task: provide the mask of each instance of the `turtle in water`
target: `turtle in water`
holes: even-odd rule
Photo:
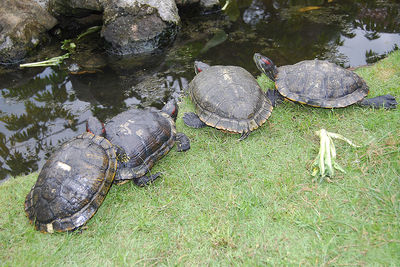
[[[260,71],[268,76],[275,84],[277,90],[269,90],[267,94],[273,103],[274,106],[285,98],[297,102],[315,107],[330,108],[334,108],[345,107],[354,104],[358,104],[364,106],[369,106],[377,108],[396,108],[397,103],[394,97],[390,95],[385,95],[367,99],[369,88],[363,79],[355,73],[327,61],[319,60],[307,60],[299,62],[293,65],[282,66],[278,68],[275,65],[270,59],[256,52],[253,58],[255,63]]]
[[[117,184],[122,184],[132,180],[139,186],[145,186],[157,179],[161,173],[146,175],[157,161],[169,152],[176,142],[178,151],[187,151],[190,147],[190,142],[187,136],[182,133],[176,133],[175,123],[178,107],[176,102],[173,98],[163,107],[161,111],[154,108],[140,109],[131,109],[121,113],[113,118],[104,125],[97,118],[93,117],[89,118],[86,126],[88,131],[105,137],[116,147],[117,151],[118,167],[114,182]]]
[[[271,102],[262,90],[255,79],[249,72],[242,68],[237,66],[210,66],[204,63],[195,61],[195,69],[196,75],[189,85],[189,93],[192,101],[195,106],[196,113],[190,112],[184,114],[183,119],[184,123],[188,126],[196,128],[200,128],[207,125],[224,131],[241,134],[240,140],[244,139],[254,130],[261,126],[270,116],[273,108]]]
[[[94,135],[90,133],[84,133],[63,144],[60,148],[53,153],[44,165],[35,184],[26,197],[25,204],[25,211],[30,222],[35,225],[36,229],[42,232],[47,232],[51,233],[55,232],[72,231],[85,224],[96,212],[102,203],[110,188],[113,182],[117,166],[116,151],[109,141],[102,137]]]

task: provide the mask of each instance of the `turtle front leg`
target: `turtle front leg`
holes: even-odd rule
[[[188,112],[183,115],[183,120],[186,125],[193,128],[202,128],[206,126],[206,124],[205,123],[201,121],[197,114],[196,114],[193,112]]]
[[[284,101],[284,97],[278,92],[278,90],[273,89],[269,89],[269,90],[265,92],[266,97],[270,100],[273,107],[274,107],[283,102]]]
[[[158,172],[157,173],[153,175],[147,176],[146,175],[139,178],[133,179],[134,182],[137,186],[142,187],[146,186],[154,182],[161,174],[162,173]]]
[[[387,94],[389,95],[376,96],[378,97],[370,98],[366,98],[360,101],[358,104],[362,106],[368,106],[376,108],[381,108],[392,109],[396,108],[398,103],[397,102],[394,96]]]
[[[190,141],[188,137],[183,133],[177,133],[175,139],[176,139],[177,149],[178,152],[183,152],[190,149]]]
[[[240,138],[237,140],[241,141],[245,139],[249,136],[251,132],[249,130],[248,132],[244,132],[242,133]]]

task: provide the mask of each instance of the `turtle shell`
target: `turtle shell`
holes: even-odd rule
[[[96,212],[102,203],[112,184],[115,174],[117,164],[115,150],[109,141],[102,137],[94,135],[90,133],[85,133],[63,144],[58,150],[54,152],[44,165],[38,177],[36,183],[26,197],[25,204],[25,210],[30,222],[35,225],[36,229],[42,232],[67,231],[73,230],[85,224]]]
[[[161,158],[171,150],[175,143],[176,130],[174,121],[169,115],[160,111],[153,109],[130,109],[112,118],[106,125],[106,137],[111,143],[117,147],[118,169],[115,178],[115,183],[120,184],[132,179],[140,178],[146,174],[153,166],[155,162]]]
[[[242,68],[237,66],[211,66],[196,75],[189,85],[189,89],[192,101],[195,106],[197,115],[206,125],[230,132],[237,133],[241,133],[253,131],[263,124],[268,118],[272,111],[271,101],[267,98],[255,79],[249,72]]]
[[[278,73],[276,79],[276,86],[280,94],[291,100],[305,104],[318,107],[329,108],[345,107],[360,101],[366,97],[369,90],[364,80],[355,73],[327,61],[317,60],[307,60],[291,65],[283,66],[278,68]]]

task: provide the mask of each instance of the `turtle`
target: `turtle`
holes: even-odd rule
[[[57,232],[72,231],[84,225],[96,212],[105,198],[113,182],[115,176],[117,165],[117,160],[116,151],[110,142],[104,138],[90,133],[84,133],[66,142],[50,156],[42,168],[35,184],[27,195],[25,201],[25,211],[30,223],[34,225],[37,230],[50,233]]]
[[[288,65],[277,68],[273,62],[268,58],[258,53],[255,53],[253,59],[258,69],[269,77],[275,84],[277,90],[269,90],[267,93],[274,106],[286,98],[290,100],[315,107],[330,108],[340,108],[355,104],[377,108],[396,108],[397,104],[395,97],[391,95],[384,95],[373,98],[365,98],[369,92],[369,88],[365,81],[355,73],[350,70],[345,69],[335,64],[325,60],[305,60],[292,65]]]
[[[132,180],[137,186],[144,186],[149,184],[156,180],[160,175],[160,173],[152,174],[147,176],[156,161],[160,159],[169,152],[176,142],[178,152],[189,150],[190,146],[190,141],[185,134],[176,132],[175,121],[178,110],[176,99],[171,99],[160,111],[154,108],[138,109],[133,108],[123,112],[112,118],[104,125],[96,117],[91,117],[87,120],[86,127],[88,131],[105,137],[116,147],[117,151],[118,167],[114,182],[116,184],[122,184]]]
[[[273,108],[269,99],[261,89],[254,77],[245,69],[238,66],[221,66],[223,65],[210,66],[205,63],[196,60],[194,64],[196,75],[189,85],[188,90],[192,101],[195,107],[196,113],[192,112],[184,113],[183,120],[188,127],[199,128],[210,126],[228,132],[241,134],[239,140],[244,140],[253,131],[262,125],[270,116]]]

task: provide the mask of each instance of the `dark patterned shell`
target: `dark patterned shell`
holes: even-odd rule
[[[355,73],[351,71],[347,70],[327,61],[315,60],[309,60],[307,61],[302,61],[296,64],[284,66],[278,68],[278,74],[276,80],[276,86],[279,92],[288,99],[308,105],[326,108],[330,108],[345,107],[361,100],[367,96],[369,90],[364,80]]]
[[[51,156],[44,165],[39,175],[36,183],[27,196],[25,202],[25,210],[30,222],[34,224],[36,229],[42,232],[67,231],[73,230],[83,225],[95,214],[108,192],[111,186],[115,175],[116,167],[116,153],[110,142],[103,138],[89,133],[85,133],[65,143],[55,152]]]
[[[170,151],[170,149],[174,146],[176,133],[175,124],[170,116],[162,112],[150,109],[141,110],[135,109],[131,109],[120,114],[111,119],[106,125],[106,137],[111,143],[117,147],[118,161],[118,168],[114,183],[123,183],[129,180],[142,177],[153,167],[154,163]]]
[[[268,118],[272,111],[272,107],[271,103],[259,86],[257,82],[251,74],[243,68],[235,66],[212,66],[197,74],[189,85],[189,90],[191,95],[192,101],[195,105],[197,114],[202,121],[209,126],[235,133],[240,133],[252,131],[262,125]]]

